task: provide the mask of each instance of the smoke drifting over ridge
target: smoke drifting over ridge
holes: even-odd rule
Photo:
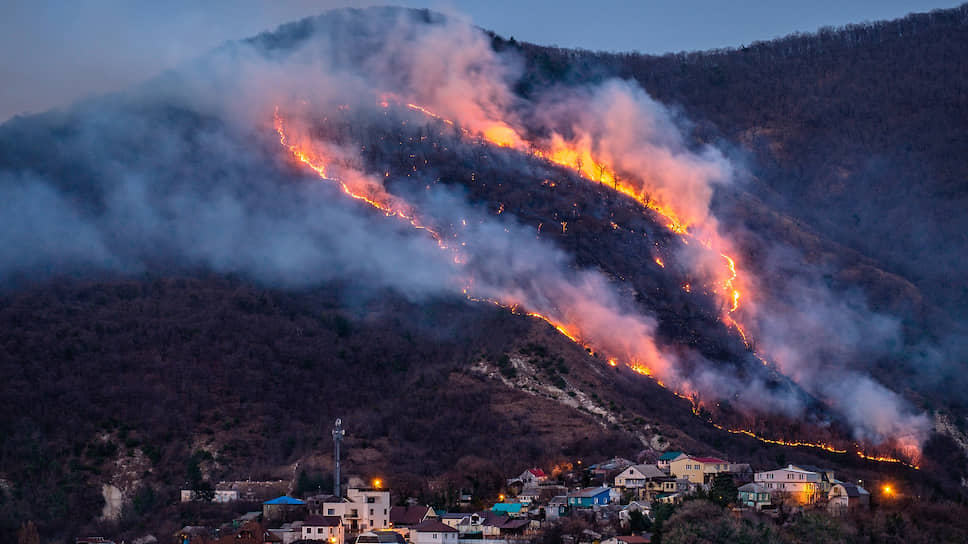
[[[846,418],[858,439],[916,448],[928,432],[927,418],[914,412],[901,397],[848,366],[858,358],[883,351],[898,337],[897,323],[806,279],[794,278],[784,285],[785,300],[758,299],[756,274],[746,269],[729,288],[723,286],[723,254],[736,253],[709,208],[717,184],[733,183],[733,167],[716,148],[690,146],[671,114],[635,85],[617,80],[580,88],[556,88],[529,102],[510,90],[521,69],[520,58],[494,52],[486,35],[462,21],[418,12],[376,9],[342,12],[289,25],[241,44],[230,44],[213,55],[126,94],[84,103],[70,112],[18,120],[3,127],[2,141],[56,141],[50,150],[60,161],[79,160],[78,168],[59,169],[18,157],[4,157],[0,199],[10,226],[3,228],[0,279],[79,267],[134,273],[164,262],[245,274],[261,282],[296,287],[333,278],[360,277],[415,297],[468,294],[543,315],[586,344],[649,372],[670,386],[708,401],[727,399],[746,409],[800,416],[808,407],[801,397],[755,376],[741,378],[686,346],[667,346],[657,339],[655,316],[620,294],[614,280],[597,271],[577,269],[573,258],[507,217],[495,218],[452,191],[412,191],[391,195],[378,173],[367,172],[355,144],[318,142],[312,124],[342,107],[375,118],[387,115],[386,98],[423,107],[452,122],[472,141],[484,140],[519,151],[521,159],[510,159],[509,174],[526,167],[536,145],[542,157],[577,170],[584,177],[654,204],[684,238],[685,248],[676,256],[708,282],[727,310],[732,286],[742,293],[742,305],[727,315],[751,326],[747,333],[777,369]],[[427,223],[462,226],[444,231],[444,244],[400,221],[382,221],[340,194],[335,185],[292,182],[288,153],[275,139],[271,120],[277,106],[284,112],[293,142],[315,150],[329,166],[322,177],[338,179],[422,216]],[[68,232],[79,241],[65,244]]]

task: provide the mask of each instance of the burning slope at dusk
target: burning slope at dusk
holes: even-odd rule
[[[868,310],[863,294],[837,292],[822,283],[823,270],[805,267],[786,277],[783,266],[797,261],[796,250],[768,242],[754,251],[733,241],[741,225],[722,224],[713,207],[719,188],[741,186],[743,171],[714,146],[694,140],[684,117],[656,102],[634,83],[612,79],[588,84],[547,86],[524,96],[514,91],[524,63],[512,53],[495,53],[486,34],[463,22],[421,13],[371,10],[300,22],[225,49],[156,80],[150,93],[91,102],[75,114],[77,130],[59,159],[107,155],[108,172],[83,164],[69,175],[35,166],[27,155],[4,167],[4,195],[11,214],[42,207],[62,211],[57,229],[31,224],[13,236],[2,277],[11,281],[62,265],[131,275],[170,262],[287,286],[311,285],[323,279],[362,276],[412,297],[466,296],[540,318],[603,359],[618,361],[657,380],[736,433],[763,435],[759,420],[809,418],[814,434],[835,433],[840,441],[916,456],[929,430],[929,419],[862,369],[865,358],[893,356],[900,333],[897,319]],[[597,245],[604,236],[620,237],[627,253],[644,257],[630,263],[604,251],[577,258],[578,247]],[[573,201],[536,220],[530,214],[576,179],[583,185]],[[90,252],[71,252],[53,243],[63,231],[81,233]],[[37,263],[19,259],[18,248],[49,247],[52,253]],[[369,212],[347,205],[348,197],[403,221],[376,221]],[[335,192],[301,183],[306,172],[337,183]],[[815,442],[816,436],[767,436],[766,441]],[[489,197],[499,191],[520,195],[514,207]],[[612,232],[577,238],[598,224],[610,224]],[[150,142],[151,155],[130,147],[132,142]],[[36,180],[37,192],[17,187],[23,179]],[[293,176],[291,160],[308,170]]]

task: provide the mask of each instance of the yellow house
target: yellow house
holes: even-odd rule
[[[727,472],[729,468],[729,463],[722,459],[710,457],[700,457],[682,456],[670,462],[670,473],[678,478],[684,478],[695,484],[701,484],[708,483],[714,475],[720,472]]]

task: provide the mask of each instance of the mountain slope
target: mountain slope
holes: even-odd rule
[[[889,472],[926,496],[957,495],[966,460],[948,436],[930,432],[928,413],[941,408],[963,426],[956,350],[959,303],[889,247],[873,216],[858,216],[859,229],[839,229],[851,209],[830,198],[829,156],[846,165],[837,190],[854,199],[866,194],[859,166],[869,149],[833,144],[846,136],[808,107],[843,109],[865,139],[883,133],[875,154],[891,157],[930,118],[938,134],[956,134],[957,115],[942,119],[933,105],[911,119],[897,112],[911,86],[886,91],[895,99],[866,102],[862,67],[882,75],[886,62],[914,63],[902,50],[912,39],[960,50],[964,8],[864,29],[792,38],[737,51],[658,58],[594,54],[512,44],[422,10],[345,10],[283,26],[130,90],[0,126],[0,210],[12,226],[1,233],[0,365],[7,377],[1,453],[3,527],[9,534],[26,517],[41,519],[43,532],[60,535],[86,525],[100,510],[100,484],[115,484],[158,527],[185,514],[168,505],[199,463],[205,478],[294,477],[298,466],[321,474],[329,468],[328,424],[337,416],[348,424],[349,471],[381,471],[400,492],[444,503],[461,487],[472,487],[483,500],[497,491],[508,468],[608,455],[650,455],[665,445],[768,465],[795,460],[837,467],[867,480]],[[932,150],[895,164],[914,169],[877,179],[893,197],[917,174],[932,178],[910,202],[931,209],[939,186],[958,189],[958,158]],[[804,97],[784,82],[820,71],[857,92]],[[858,444],[897,457],[918,448],[923,471],[865,461],[853,453]],[[832,442],[848,453],[772,445],[709,423],[778,438]],[[959,272],[960,262],[944,261],[954,230],[943,230],[944,244],[922,248],[946,275]],[[656,98],[682,105],[686,114],[669,110],[615,75],[637,77]],[[747,153],[750,177],[711,144]],[[912,247],[916,229],[905,227],[896,247]],[[892,115],[888,131],[876,122],[880,106]],[[876,34],[885,29],[917,29],[898,38]],[[943,87],[961,97],[961,78]]]

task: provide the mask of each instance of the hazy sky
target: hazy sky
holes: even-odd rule
[[[797,31],[812,31],[821,26],[893,18],[909,13],[959,5],[957,0],[814,0],[810,2],[778,0],[745,0],[741,2],[721,0],[635,1],[601,0],[473,0],[385,1],[303,0],[280,1],[256,0],[102,0],[81,2],[69,0],[4,0],[0,7],[0,122],[18,113],[42,111],[93,94],[120,89],[209,50],[227,40],[247,37],[296,19],[337,7],[396,3],[404,5],[462,12],[478,25],[521,40],[544,44],[607,50],[634,50],[651,53],[733,46],[773,38]]]

